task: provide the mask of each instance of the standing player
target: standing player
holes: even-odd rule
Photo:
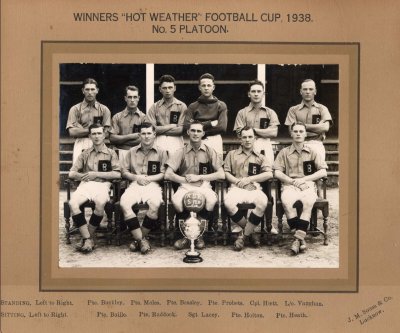
[[[84,98],[83,102],[77,104],[72,107],[69,112],[66,128],[68,131],[70,136],[76,138],[73,151],[73,164],[82,152],[82,151],[92,146],[92,140],[88,137],[89,131],[89,126],[94,123],[102,124],[106,136],[107,136],[107,132],[111,124],[111,114],[109,109],[104,105],[99,103],[96,99],[96,97],[99,91],[98,84],[93,78],[88,78],[83,81],[82,91]]]
[[[306,244],[304,239],[310,222],[312,208],[317,198],[316,188],[314,181],[327,176],[326,163],[316,151],[312,149],[304,142],[306,137],[306,125],[302,123],[296,122],[291,127],[292,145],[281,150],[276,159],[273,166],[275,177],[282,182],[282,193],[281,197],[283,206],[287,220],[290,229],[295,230],[294,239],[291,250],[294,255],[306,249]],[[296,201],[301,201],[303,205],[301,216],[297,216],[296,208],[293,206]]]
[[[156,145],[170,153],[174,152],[174,151],[183,147],[183,143],[182,130],[183,132],[182,120],[179,125],[180,118],[182,117],[187,108],[185,103],[175,98],[174,94],[176,90],[175,79],[170,75],[163,75],[159,80],[159,90],[162,95],[162,99],[153,104],[148,111],[146,117],[146,121],[149,122],[155,126],[157,135],[156,140]]]
[[[295,122],[301,122],[305,124],[307,132],[307,136],[306,138],[307,144],[317,151],[325,161],[325,149],[323,143],[332,121],[331,115],[327,107],[314,101],[317,93],[315,82],[311,78],[303,81],[301,85],[300,94],[302,97],[302,102],[299,104],[290,108],[284,124],[288,126],[290,132],[291,125]]]
[[[178,150],[168,158],[165,178],[181,185],[172,197],[172,202],[179,218],[185,219],[190,214],[183,211],[183,198],[186,193],[190,191],[194,191],[204,194],[206,201],[205,208],[197,214],[203,218],[208,220],[212,219],[214,207],[218,200],[216,193],[212,190],[210,182],[215,180],[224,179],[225,175],[222,166],[222,161],[220,157],[214,149],[204,144],[202,141],[204,134],[203,124],[195,121],[190,124],[187,132],[189,136],[189,143],[184,147]],[[181,249],[189,246],[189,239],[183,238],[176,241],[174,245],[176,249]],[[205,247],[204,239],[199,238],[195,246],[200,249]]]
[[[130,246],[131,251],[135,251],[139,247],[142,254],[146,254],[150,249],[150,245],[145,237],[156,225],[158,217],[158,211],[162,201],[162,193],[161,188],[158,182],[164,179],[166,157],[166,153],[154,144],[155,143],[156,133],[153,125],[145,122],[141,124],[139,134],[142,142],[137,146],[130,149],[126,155],[122,167],[122,176],[132,182],[121,197],[120,204],[124,217],[126,223],[134,239]],[[149,207],[143,222],[141,228],[137,217],[132,208],[133,205],[140,202],[147,203]]]
[[[250,104],[246,107],[240,110],[237,115],[235,121],[234,130],[239,134],[244,127],[247,126],[253,128],[257,138],[254,145],[254,149],[261,152],[264,151],[265,155],[270,161],[271,165],[275,157],[274,156],[273,149],[269,138],[277,137],[279,121],[275,111],[261,104],[264,94],[264,85],[260,80],[255,80],[249,83],[248,97],[250,98]]]
[[[139,93],[139,89],[135,86],[130,85],[125,88],[126,93],[124,98],[126,103],[126,108],[122,111],[114,115],[112,119],[112,127],[110,130],[110,142],[115,145],[118,150],[119,157],[121,164],[130,148],[140,144],[140,139],[139,130],[140,126],[144,121],[146,115],[138,109],[138,105],[140,98]]]
[[[77,189],[72,195],[69,204],[71,209],[73,222],[79,228],[82,238],[82,243],[80,249],[83,252],[91,252],[94,248],[94,238],[96,230],[103,218],[105,205],[109,199],[110,180],[116,179],[120,179],[120,167],[116,153],[104,144],[105,136],[105,132],[102,125],[96,123],[89,126],[89,137],[93,143],[92,147],[85,150],[80,154],[70,170],[69,174],[69,178],[80,181],[81,182]],[[88,200],[95,202],[95,208],[90,218],[88,226],[83,211],[82,213],[79,206]]]
[[[225,103],[219,100],[212,94],[215,89],[214,76],[208,73],[204,73],[199,79],[199,88],[201,95],[196,102],[190,104],[185,114],[184,121],[184,130],[188,129],[191,122],[198,121],[202,123],[204,127],[205,136],[204,143],[215,149],[222,159],[223,151],[223,144],[221,134],[225,133],[227,128],[227,107]]]
[[[254,233],[254,229],[261,223],[269,199],[261,189],[260,182],[263,182],[273,177],[272,172],[272,165],[271,161],[255,149],[255,132],[252,128],[245,126],[239,133],[241,141],[241,147],[233,151],[229,151],[224,163],[224,168],[226,179],[231,185],[224,199],[224,204],[232,221],[239,224],[244,230],[244,235],[238,237],[234,244],[234,249],[238,251],[242,250],[250,237],[251,236],[255,246],[260,246],[259,236]],[[245,211],[238,210],[237,203],[254,203],[255,207],[251,212],[249,217],[246,222],[245,215]]]

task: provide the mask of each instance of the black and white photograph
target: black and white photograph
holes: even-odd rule
[[[59,267],[122,268],[210,267],[221,268],[339,268],[339,65],[335,64],[203,64],[193,63],[171,64],[59,63]]]

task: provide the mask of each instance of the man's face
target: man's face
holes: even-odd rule
[[[82,89],[82,93],[84,94],[84,98],[87,102],[91,102],[95,100],[96,98],[97,93],[98,95],[99,90],[96,86],[96,85],[91,83],[89,84],[90,83],[86,84],[85,85]]]
[[[317,92],[316,89],[315,84],[313,81],[309,81],[307,82],[303,82],[301,86],[300,93],[302,97],[303,100],[307,102],[312,101],[313,101],[315,96]]]
[[[98,128],[92,128],[90,132],[90,137],[94,145],[99,145],[103,143],[105,139],[105,135],[103,126]]]
[[[251,86],[249,91],[248,93],[248,97],[249,97],[251,102],[254,103],[260,103],[262,100],[264,94],[264,90],[262,86],[258,84],[255,84]]]
[[[302,125],[296,125],[292,128],[291,132],[291,136],[294,142],[300,143],[305,141],[306,135],[307,135],[305,127]]]
[[[147,127],[149,128],[141,128],[140,132],[141,144],[144,146],[152,146],[154,142],[156,137],[156,133],[154,132],[152,127]]]
[[[247,130],[243,130],[240,137],[242,146],[247,149],[252,149],[254,145],[255,139],[254,131],[251,129]]]
[[[136,91],[128,90],[125,97],[125,101],[129,109],[133,109],[136,108],[140,99],[140,96],[138,95],[138,91]]]
[[[205,133],[201,124],[191,124],[187,132],[189,136],[189,139],[191,143],[197,143],[201,141]]]
[[[169,99],[173,97],[176,90],[176,87],[174,83],[172,82],[163,82],[159,88],[159,90],[162,95],[165,99]]]
[[[215,86],[212,79],[205,78],[200,81],[199,88],[200,91],[203,96],[208,98],[208,97],[212,96],[212,94],[215,88]]]

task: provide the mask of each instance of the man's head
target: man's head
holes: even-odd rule
[[[170,99],[174,97],[174,92],[176,91],[175,80],[173,76],[169,75],[164,75],[160,77],[159,82],[159,90],[162,95],[164,99]]]
[[[299,143],[304,142],[307,135],[306,129],[306,125],[304,123],[300,122],[295,122],[290,126],[291,132],[291,136],[294,142]]]
[[[124,98],[127,105],[128,109],[136,109],[138,105],[138,103],[140,99],[139,93],[139,89],[135,86],[131,85],[125,88],[126,92],[125,96]]]
[[[97,81],[91,78],[88,78],[84,80],[82,87],[82,92],[84,96],[85,101],[89,103],[95,101],[98,93],[99,92],[98,85]]]
[[[94,123],[89,126],[89,137],[92,141],[94,146],[98,146],[102,144],[104,141],[105,139],[104,126],[98,123]]]
[[[317,93],[316,86],[314,81],[310,79],[307,79],[302,82],[300,90],[300,93],[302,97],[303,101],[308,102],[313,101]]]
[[[214,82],[215,80],[213,75],[208,73],[204,73],[206,74],[201,75],[199,79],[199,89],[203,97],[209,98],[212,96],[214,89],[215,91],[215,86]]]
[[[254,80],[249,83],[248,97],[249,97],[251,102],[255,104],[261,103],[264,95],[264,84],[259,80]]]
[[[239,137],[241,141],[243,148],[248,149],[252,149],[254,145],[256,139],[255,137],[255,133],[253,128],[248,126],[244,126],[239,133]]]
[[[149,147],[153,146],[156,136],[155,128],[151,123],[145,122],[140,125],[140,130],[139,134],[141,139],[141,145],[145,147]]]
[[[189,139],[191,143],[200,143],[205,134],[203,126],[203,124],[197,121],[192,121],[194,122],[190,123],[189,129],[187,131],[188,136],[189,134]]]

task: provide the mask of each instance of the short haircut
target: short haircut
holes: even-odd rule
[[[129,90],[132,91],[137,91],[139,95],[139,89],[137,87],[133,85],[130,85],[126,87],[125,90],[125,94],[126,96]]]
[[[104,132],[104,126],[102,124],[96,123],[94,123],[90,125],[89,128],[89,134],[91,134],[91,130],[94,128],[103,128],[103,134]]]
[[[255,133],[254,128],[249,126],[246,126],[241,129],[240,130],[238,133],[239,136],[241,136],[242,132],[245,131],[252,130],[254,135],[255,135]]]
[[[211,79],[213,82],[214,84],[215,79],[213,75],[209,73],[204,73],[206,74],[201,75],[199,79],[199,85],[202,79]]]
[[[201,122],[197,120],[192,120],[194,121],[190,122],[188,130],[189,129],[191,129],[189,128],[193,125],[201,125],[203,129],[204,132],[204,124]]]
[[[250,91],[252,86],[255,85],[261,85],[264,91],[265,88],[263,82],[257,79],[252,81],[251,81],[248,86],[249,89],[248,90]]]
[[[162,75],[159,80],[159,86],[163,85],[161,84],[165,82],[174,83],[175,85],[175,78],[173,76],[169,75]]]
[[[95,84],[96,88],[98,88],[98,84],[97,81],[92,78],[88,78],[84,80],[83,83],[82,87],[84,88],[86,84]]]
[[[156,131],[155,126],[151,123],[147,122],[143,122],[139,127],[140,128],[139,132],[140,132],[142,128],[152,128],[153,133],[154,132]]]
[[[314,83],[315,87],[316,85],[316,84],[314,80],[310,79],[306,79],[302,81],[301,84],[302,85],[304,83],[310,82]]]
[[[290,126],[290,129],[293,130],[294,126],[298,125],[303,126],[306,131],[306,127],[305,123],[298,121],[297,122],[293,122]]]

